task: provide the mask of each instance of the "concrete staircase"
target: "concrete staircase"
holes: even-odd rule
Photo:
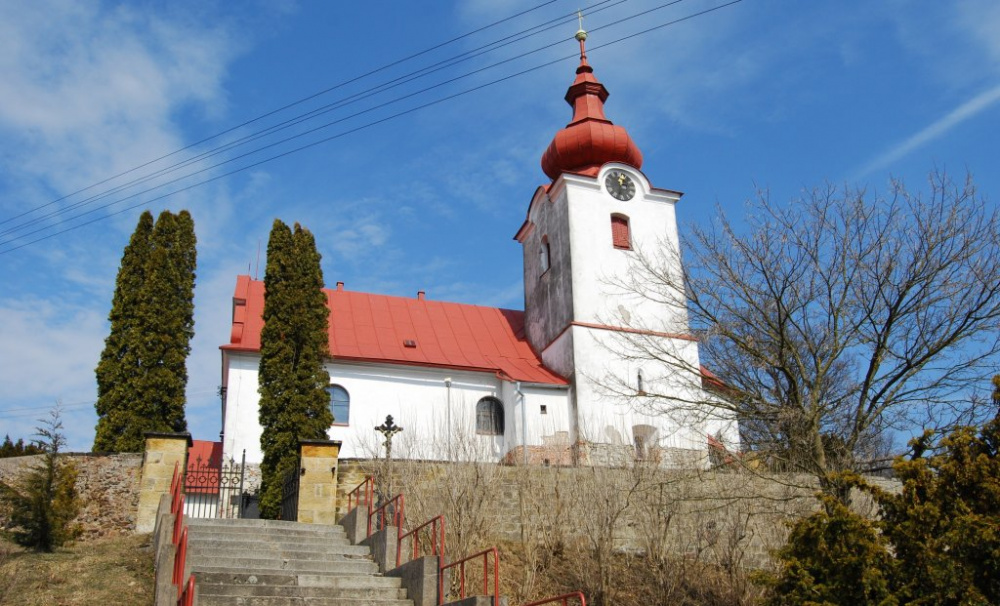
[[[187,518],[189,544],[187,556],[190,570],[196,578],[196,606],[413,606],[398,578],[383,577],[379,574],[368,547],[351,545],[341,526],[323,526],[268,520],[208,520]]]

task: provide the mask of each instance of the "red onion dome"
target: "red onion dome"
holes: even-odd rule
[[[581,48],[581,62],[576,71],[576,79],[568,89],[565,99],[573,107],[574,113],[571,122],[563,129],[557,132],[541,159],[541,166],[546,175],[554,180],[564,172],[596,175],[602,165],[609,162],[620,162],[640,169],[643,161],[641,152],[623,127],[615,125],[604,116],[604,103],[610,93],[593,75],[593,69],[587,62],[583,40],[579,36]]]

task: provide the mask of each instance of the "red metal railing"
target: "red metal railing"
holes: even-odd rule
[[[170,511],[174,518],[172,537],[172,542],[176,549],[172,574],[172,582],[177,588],[178,595],[177,606],[193,606],[195,591],[195,579],[193,575],[189,575],[186,584],[183,578],[186,565],[186,555],[188,544],[188,530],[184,523],[184,511],[183,476],[180,472],[179,463],[175,463],[170,489],[171,506]]]
[[[372,518],[376,519],[374,531],[377,532],[382,530],[389,525],[387,518],[390,514],[389,509],[391,505],[396,504],[396,507],[391,510],[391,523],[397,527],[397,541],[402,532],[402,528],[405,518],[404,512],[405,506],[404,494],[400,493],[377,508],[369,513],[368,524],[368,533],[370,537],[373,531],[372,524]]]
[[[174,523],[172,537],[172,541],[175,546],[180,542],[181,531],[184,526],[183,517],[184,519],[184,495],[179,492],[173,501],[174,505],[171,509],[174,517]]]
[[[493,606],[499,606],[499,558],[496,547],[491,548],[446,565],[441,566],[439,574],[439,606],[443,605],[445,596],[444,587],[444,574],[447,569],[459,567],[459,599],[464,599],[466,595],[466,571],[465,564],[480,557],[483,559],[483,595],[490,595],[488,567],[489,555],[493,554]]]
[[[179,596],[177,602],[178,606],[193,606],[195,590],[195,579],[193,575],[190,575],[183,591]]]
[[[180,594],[183,584],[183,576],[186,563],[186,554],[188,543],[188,529],[184,528],[181,534],[181,537],[176,549],[174,561],[173,576],[172,581],[177,588]]]
[[[179,468],[179,462],[175,462],[175,466],[173,472],[170,488],[170,493],[172,497],[178,489],[178,484],[180,483]]]
[[[347,495],[347,505],[348,511],[361,505],[363,500],[367,507],[369,514],[373,506],[374,484],[374,478],[369,476],[360,484],[350,491]]]
[[[399,537],[397,543],[397,551],[396,566],[401,566],[402,546],[403,540],[411,536],[412,550],[412,554],[411,559],[416,559],[419,554],[419,536],[420,531],[430,526],[429,534],[432,554],[439,557],[439,568],[444,563],[445,545],[445,521],[443,516],[441,515],[435,517],[414,529]]]
[[[366,508],[366,513],[368,517],[366,536],[371,536],[371,515],[374,503],[374,478],[370,476],[347,494],[347,511],[349,512],[356,507],[360,507],[363,499]]]
[[[579,600],[580,606],[586,606],[586,601],[582,592],[577,591],[577,592],[570,593],[525,604],[521,606],[540,606],[544,604],[556,603],[560,603],[564,606],[568,606],[569,600],[574,599]]]

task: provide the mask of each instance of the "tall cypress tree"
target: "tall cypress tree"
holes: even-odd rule
[[[261,356],[259,370],[261,445],[263,452],[260,511],[263,518],[276,518],[280,512],[283,477],[296,467],[299,439],[325,439],[333,420],[327,391],[329,376],[323,364],[328,354],[328,310],[318,252],[312,234],[296,223],[293,230],[276,218],[269,238],[265,279],[264,326],[261,333]]]
[[[154,423],[153,431],[179,432],[186,429],[184,409],[187,378],[186,359],[190,351],[190,340],[193,336],[193,293],[196,261],[194,224],[188,211],[180,211],[177,215],[165,210],[158,218],[154,229],[147,276],[142,293],[142,304],[139,310],[145,337],[139,344],[142,355],[142,372],[137,378],[138,391],[144,397],[136,403]],[[142,440],[142,435],[133,437]]]
[[[191,216],[186,210],[176,214],[164,211],[154,223],[148,210],[142,216],[122,259],[110,316],[111,330],[97,370],[98,386],[97,410],[99,417],[94,446],[95,451],[128,452],[142,451],[144,444],[144,433],[148,431],[185,431],[184,405],[187,378],[186,358],[190,351],[190,340],[193,335],[193,294],[196,260],[194,226]]]
[[[116,280],[116,286],[109,316],[110,332],[96,370],[98,390],[98,398],[95,406],[99,418],[97,426],[93,450],[106,452],[119,451],[118,442],[123,430],[129,425],[129,404],[133,399],[135,370],[138,365],[138,356],[134,346],[138,329],[135,311],[138,307],[150,255],[151,239],[154,226],[153,215],[146,210],[140,217],[136,228],[123,254]]]

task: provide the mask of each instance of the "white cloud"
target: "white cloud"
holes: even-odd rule
[[[931,142],[944,136],[954,128],[979,114],[992,106],[1000,100],[1000,84],[974,96],[929,125],[902,141],[894,145],[859,169],[856,174],[857,179],[876,171],[888,167],[917,149]]]
[[[234,10],[208,19],[205,6],[184,0],[161,7],[134,4],[42,0],[26,3],[0,3],[0,219],[5,219],[182,146],[188,140],[180,124],[196,128],[225,116],[228,97],[224,85],[230,63],[244,48],[230,27],[238,18]],[[6,288],[0,303],[0,385],[0,410],[27,408],[44,410],[59,400],[67,404],[66,428],[72,449],[88,448],[93,437],[95,387],[94,372],[107,330],[106,320],[121,252],[136,224],[138,209],[6,256],[2,268]],[[227,340],[233,267],[226,267],[225,279],[217,278],[206,250],[220,247],[219,233],[232,229],[232,208],[246,192],[229,195],[232,185],[199,188],[151,206],[155,215],[163,208],[191,208],[200,236],[196,352],[189,361],[189,395],[197,401],[193,416],[217,416],[218,346]],[[28,436],[36,414],[0,414],[0,422]],[[259,172],[252,175],[249,193],[267,180]]]
[[[12,404],[43,398],[53,404],[58,398],[69,402],[95,398],[94,372],[106,334],[105,312],[101,313],[95,309],[60,304],[38,299],[0,300],[0,357],[4,362],[0,366],[0,383],[3,387],[3,402]]]
[[[1000,38],[997,34],[1000,29],[1000,4],[993,0],[964,0],[955,3],[956,21],[959,27],[969,33],[974,40],[979,43],[992,60],[997,68],[1000,68]]]
[[[0,4],[0,130],[17,142],[21,153],[6,158],[9,169],[25,178],[42,179],[57,191],[72,190],[134,166],[138,162],[177,148],[182,140],[172,122],[173,114],[183,108],[201,108],[202,113],[217,115],[225,100],[221,85],[227,63],[235,53],[224,30],[164,18],[151,11],[58,0]]]

